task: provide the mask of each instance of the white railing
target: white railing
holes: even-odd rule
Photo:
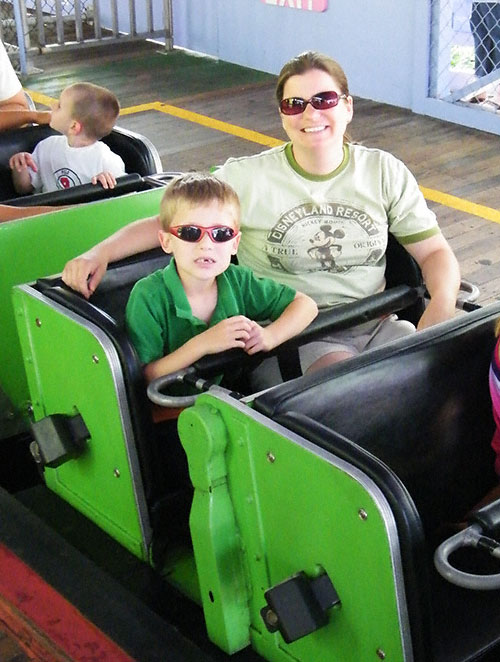
[[[2,15],[0,15],[0,36],[11,53],[17,53],[19,60],[18,69],[22,75],[27,73],[29,53],[34,51],[43,53],[47,50],[77,48],[96,45],[100,43],[119,42],[130,40],[154,39],[164,43],[166,51],[173,49],[172,0],[13,0],[2,3]]]

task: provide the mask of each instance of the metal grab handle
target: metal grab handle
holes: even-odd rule
[[[486,548],[492,556],[500,559],[500,543],[490,538],[483,536],[481,526],[477,524],[473,524],[466,529],[445,540],[436,550],[434,556],[434,565],[441,576],[448,581],[460,587],[475,590],[494,590],[500,588],[500,574],[478,575],[459,570],[451,565],[448,559],[451,554],[459,548],[468,546]]]
[[[200,390],[200,394],[195,394],[187,396],[172,396],[161,393],[161,390],[168,386],[185,383],[185,378],[195,374],[195,368],[191,367],[157,378],[150,383],[147,388],[147,396],[153,402],[163,407],[172,408],[185,408],[193,405],[196,399],[202,392],[207,390],[211,383],[201,378],[191,379],[190,383]]]
[[[460,289],[457,298],[457,307],[463,307],[463,303],[472,303],[476,302],[480,295],[480,291],[478,287],[472,283],[466,280],[462,279],[460,283]]]

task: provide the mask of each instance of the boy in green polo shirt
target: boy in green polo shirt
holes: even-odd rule
[[[205,355],[239,347],[249,354],[270,350],[303,330],[317,316],[317,306],[311,298],[286,286],[264,278],[257,278],[249,268],[231,264],[231,256],[236,254],[240,237],[239,226],[240,205],[237,195],[228,184],[209,175],[191,173],[177,178],[169,184],[161,201],[159,239],[163,250],[173,256],[168,266],[138,281],[131,292],[126,310],[127,329],[144,366],[144,373],[147,381],[187,367]],[[271,320],[266,327],[258,323]]]

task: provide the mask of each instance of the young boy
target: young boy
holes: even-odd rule
[[[127,329],[144,366],[144,373],[147,381],[185,368],[205,355],[219,352],[235,347],[243,348],[248,354],[270,350],[304,329],[317,316],[317,305],[308,296],[268,279],[257,278],[250,269],[230,264],[231,256],[236,254],[239,241],[239,198],[230,186],[212,176],[193,173],[181,176],[169,184],[161,201],[159,239],[163,250],[174,257],[168,266],[138,281],[131,292],[126,311]],[[272,320],[265,328],[257,322]]]
[[[19,194],[53,191],[91,182],[95,184],[99,181],[104,188],[113,188],[117,177],[125,174],[124,164],[121,158],[110,150],[100,139],[110,133],[118,116],[120,107],[116,96],[105,88],[89,83],[76,83],[64,89],[57,104],[53,107],[50,126],[64,135],[52,136],[39,142],[32,154],[25,152],[17,153],[10,158],[9,164],[12,171],[14,187]]]

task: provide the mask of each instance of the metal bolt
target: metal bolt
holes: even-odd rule
[[[40,319],[38,318],[36,318],[35,322],[37,327],[41,327],[42,323]]]
[[[100,363],[99,362],[99,358],[95,353],[92,357],[92,361],[96,364]]]
[[[358,512],[359,517],[364,521],[368,518],[368,515],[366,511],[362,508],[360,508]]]
[[[274,463],[276,458],[275,459],[275,455],[271,452],[269,451],[266,456],[268,461],[271,463]]]
[[[272,627],[273,627],[277,626],[278,622],[278,617],[276,613],[271,609],[266,610],[265,618],[267,623]]]
[[[117,478],[119,478],[121,474],[120,473],[119,469],[117,468],[115,468],[113,472],[114,476]]]
[[[386,654],[384,650],[380,648],[378,648],[376,652],[377,655],[379,659],[383,660],[386,658]]]

